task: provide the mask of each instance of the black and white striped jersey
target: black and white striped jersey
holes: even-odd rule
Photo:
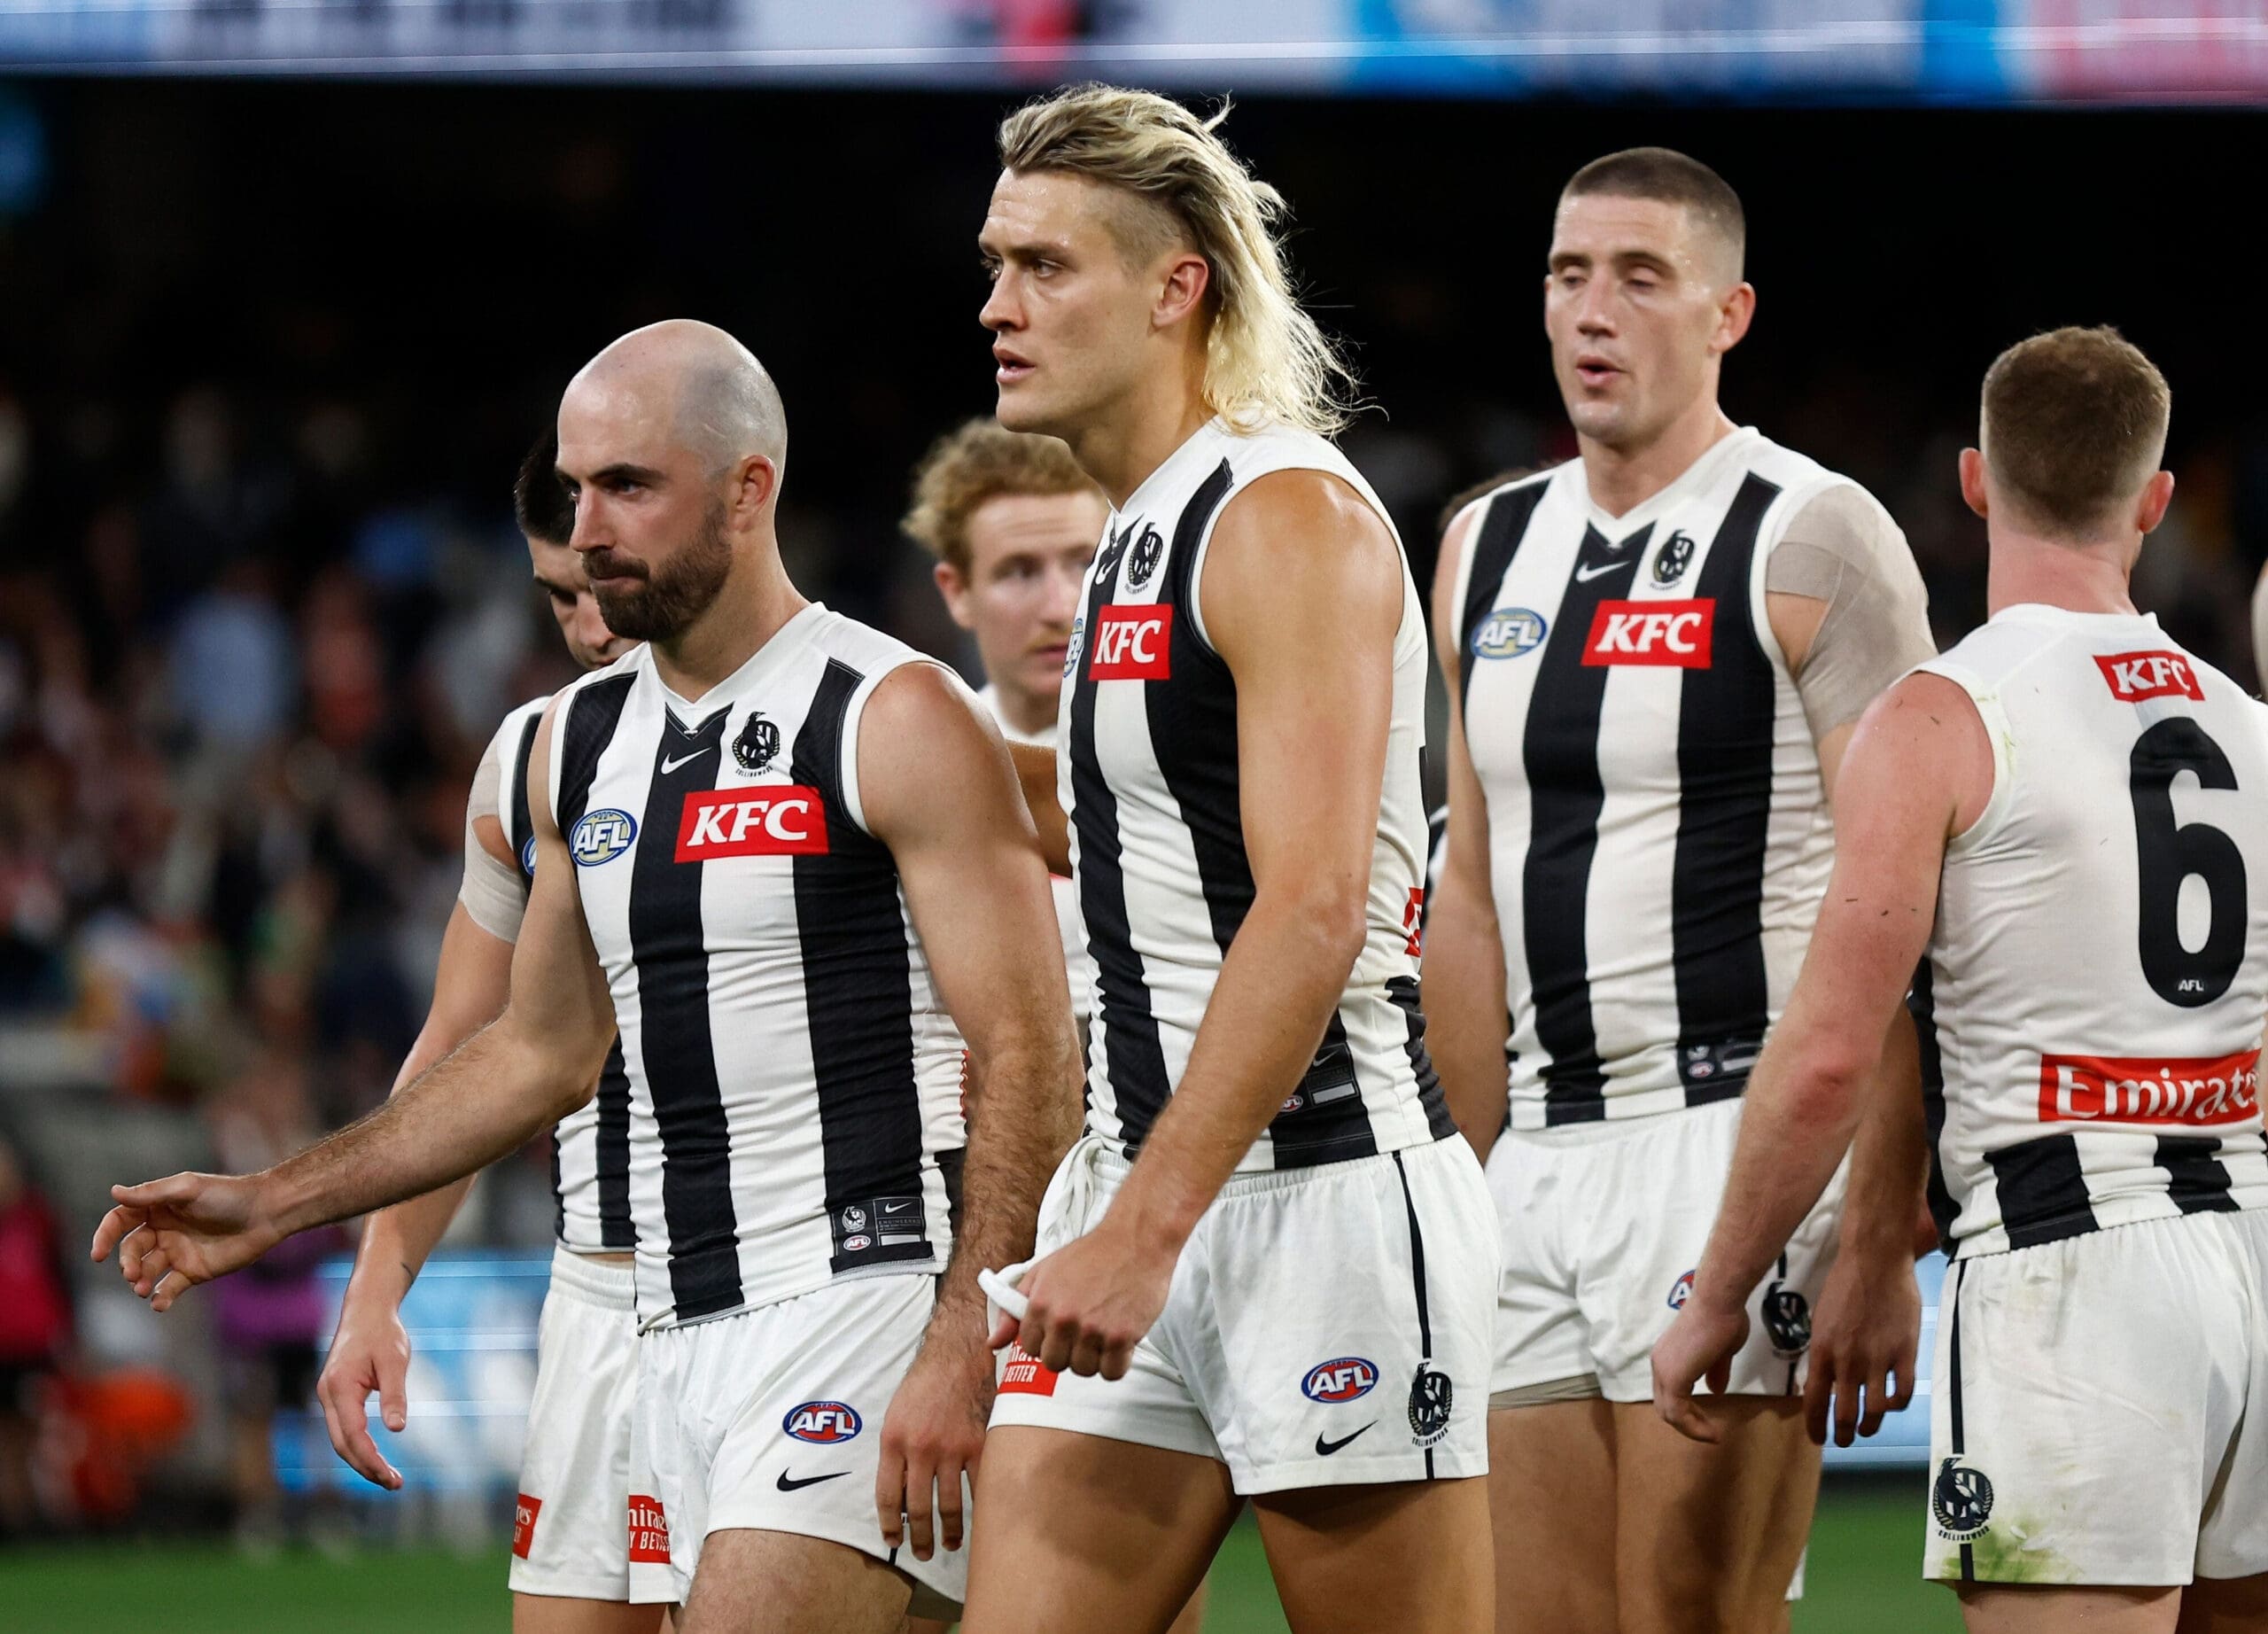
[[[1456,578],[1464,735],[1487,808],[1493,893],[1503,941],[1511,1037],[1511,1125],[1517,1130],[1659,1114],[1738,1095],[1798,972],[1831,863],[1832,832],[1815,746],[1793,681],[1765,614],[1765,564],[1804,503],[1846,479],[1745,428],[1720,440],[1673,483],[1619,518],[1593,504],[1580,460],[1500,488],[1486,498]]]
[[[551,1179],[555,1204],[555,1231],[561,1244],[578,1252],[621,1252],[635,1246],[628,1195],[629,1090],[618,1040],[610,1049],[593,1101],[558,1123],[554,1131]],[[525,777],[534,741],[549,695],[520,705],[506,716],[482,764],[496,766],[495,810],[509,845],[517,862],[516,885],[524,899],[532,876],[536,854]]]
[[[1091,1127],[1122,1153],[1137,1151],[1180,1079],[1225,955],[1255,892],[1243,837],[1234,680],[1207,639],[1199,595],[1205,552],[1221,510],[1245,486],[1274,471],[1318,470],[1342,479],[1385,517],[1368,485],[1338,450],[1319,436],[1283,429],[1241,436],[1216,419],[1192,434],[1112,516],[1086,581],[1062,694],[1059,778],[1093,969],[1089,1090]],[[1244,1171],[1309,1166],[1406,1148],[1455,1133],[1425,1047],[1417,991],[1417,931],[1427,832],[1419,781],[1426,663],[1421,603],[1404,568],[1405,611],[1395,640],[1390,735],[1369,891],[1369,934],[1316,1057],[1275,1118],[1239,1164]],[[1317,633],[1317,663],[1332,662],[1328,633]]]
[[[840,1278],[941,1271],[951,1239],[938,1154],[961,1148],[960,1040],[936,996],[890,852],[866,829],[858,780],[858,733],[864,705],[884,676],[922,656],[893,639],[813,603],[788,622],[735,673],[694,702],[669,692],[645,647],[567,689],[554,724],[549,798],[575,865],[583,914],[610,987],[629,1084],[628,1181],[641,1316],[649,1323],[696,1320],[794,1296]]]
[[[1922,1008],[1933,1008],[1937,1062],[1926,1082],[1939,1226],[1960,1258],[2022,1248],[2123,1224],[2193,1212],[2268,1207],[2257,1070],[2268,992],[2268,734],[2262,708],[2226,677],[2176,646],[2150,616],[2090,614],[2028,603],[2006,609],[1924,669],[1955,682],[1975,700],[1994,753],[1994,791],[1977,821],[1947,844]]]

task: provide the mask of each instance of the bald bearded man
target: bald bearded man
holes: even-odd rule
[[[189,1285],[242,1266],[288,1233],[426,1192],[501,1155],[586,1100],[617,1025],[631,1089],[630,1183],[640,1331],[633,1470],[653,1503],[632,1562],[670,1573],[681,1634],[889,1634],[904,1615],[951,1615],[962,1595],[965,1482],[980,1452],[993,1380],[975,1269],[1029,1256],[1040,1192],[1077,1126],[1079,1059],[1060,958],[1045,868],[998,732],[949,670],[798,594],[782,569],[774,527],[787,429],[776,391],[756,359],[721,330],[679,321],[633,332],[602,352],[571,384],[559,410],[559,473],[577,502],[572,539],[610,629],[649,644],[560,693],[536,735],[527,777],[538,862],[502,1015],[368,1117],[273,1170],[248,1177],[187,1175],[116,1191],[95,1244],[159,1311]],[[953,1241],[944,1169],[966,1162],[959,1241]],[[967,1130],[959,1111],[962,1040],[968,1053]]]

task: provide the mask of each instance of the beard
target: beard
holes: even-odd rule
[[[594,579],[593,591],[606,625],[615,634],[630,640],[667,642],[683,633],[715,600],[732,568],[733,554],[724,530],[725,510],[713,504],[690,542],[658,568],[616,556],[607,550],[593,552],[597,566],[626,571],[626,576]]]

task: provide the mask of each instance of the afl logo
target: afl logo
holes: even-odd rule
[[[846,1442],[858,1436],[862,1428],[862,1418],[851,1405],[837,1401],[810,1401],[795,1407],[783,1418],[782,1429],[788,1436],[808,1443],[827,1444]]]
[[[1689,1270],[1676,1280],[1667,1296],[1666,1304],[1674,1311],[1681,1311],[1687,1303],[1693,1290],[1695,1282],[1695,1271]]]
[[[1375,1366],[1369,1360],[1353,1356],[1324,1362],[1310,1369],[1301,1382],[1302,1393],[1311,1400],[1330,1405],[1352,1401],[1370,1393],[1379,1380]]]
[[[534,872],[537,854],[537,843],[535,837],[532,833],[524,843],[520,853],[520,861],[523,872],[531,877]]]
[[[1503,608],[1491,612],[1476,628],[1470,645],[1474,657],[1507,658],[1521,657],[1541,646],[1550,627],[1542,616],[1526,608]]]
[[[628,850],[634,841],[638,831],[636,821],[624,810],[610,808],[586,814],[576,825],[571,836],[571,850],[577,865],[588,868],[602,865]]]

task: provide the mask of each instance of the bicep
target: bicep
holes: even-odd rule
[[[868,701],[857,741],[858,772],[868,829],[889,848],[941,999],[971,1047],[981,1051],[1001,1039],[1005,1029],[1060,1021],[1068,1029],[1069,1001],[1047,871],[1006,745],[950,678],[927,665],[909,665],[885,680]]]
[[[537,858],[525,912],[510,962],[507,1015],[518,1033],[540,1049],[560,1051],[579,1067],[588,1056],[588,1076],[595,1078],[615,1026],[610,992],[583,915],[573,860],[545,800],[530,803]],[[530,758],[530,787],[545,788],[552,726],[548,716]]]
[[[446,928],[435,975],[433,998],[419,1045],[432,1044],[435,1060],[498,1015],[509,999],[515,945],[482,928],[462,900],[454,906]]]

